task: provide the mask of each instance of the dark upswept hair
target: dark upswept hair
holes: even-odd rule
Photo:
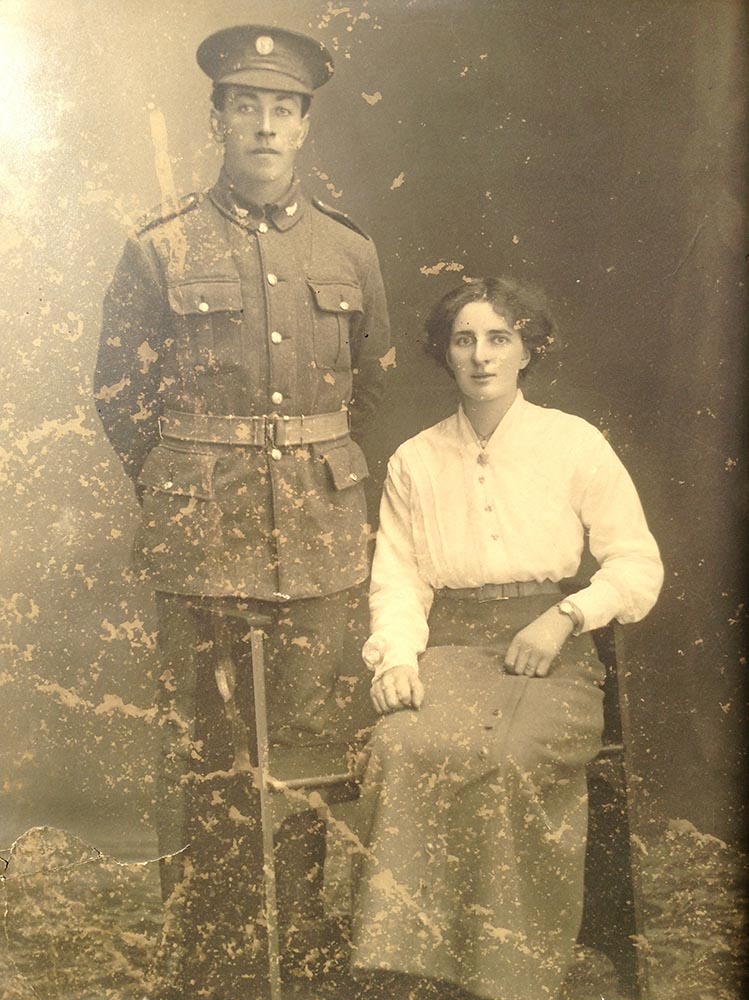
[[[225,107],[228,92],[229,88],[243,89],[243,84],[234,84],[218,83],[213,85],[211,96],[211,104],[216,111],[223,111]],[[312,101],[312,95],[299,93],[301,100],[301,114],[304,118],[308,113],[310,109]],[[244,89],[261,89],[247,86]]]
[[[486,301],[519,333],[531,356],[529,363],[519,374],[523,377],[537,360],[559,347],[559,332],[544,293],[534,286],[522,284],[513,278],[502,276],[467,279],[459,286],[446,293],[433,307],[425,323],[427,353],[449,371],[446,356],[454,323],[463,306],[473,302]]]

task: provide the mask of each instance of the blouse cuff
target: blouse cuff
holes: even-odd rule
[[[412,667],[418,674],[418,655],[413,647],[405,643],[394,642],[390,639],[386,639],[383,634],[373,633],[365,643],[362,650],[362,657],[366,666],[373,672],[373,682],[386,672],[394,667],[402,665]]]
[[[616,588],[605,580],[593,581],[588,587],[580,591],[568,595],[568,599],[574,604],[583,616],[584,622],[581,632],[587,632],[607,625],[613,618],[618,617],[622,620],[632,620],[624,617],[622,596]]]

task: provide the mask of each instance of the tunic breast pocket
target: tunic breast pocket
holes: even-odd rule
[[[346,370],[350,368],[351,362],[350,336],[352,320],[362,314],[362,290],[357,284],[338,281],[308,278],[307,282],[313,297],[314,306],[313,313],[315,362],[319,368],[326,369]]]
[[[175,347],[180,362],[201,372],[223,372],[235,370],[241,366],[242,336],[242,303],[240,282],[236,279],[205,278],[192,280],[170,286],[168,293],[169,301],[174,317]]]

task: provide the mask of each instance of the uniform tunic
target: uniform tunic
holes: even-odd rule
[[[374,244],[334,212],[309,201],[296,183],[282,202],[263,212],[239,205],[224,174],[205,195],[189,196],[175,213],[145,223],[128,242],[107,294],[95,384],[99,413],[111,442],[142,495],[144,514],[135,545],[135,561],[160,591],[211,596],[246,596],[268,600],[305,598],[339,591],[365,579],[367,528],[362,481],[368,473],[361,449],[348,437],[303,446],[282,448],[184,442],[160,436],[159,416],[165,412],[250,417],[254,415],[305,416],[350,410],[353,434],[363,427],[378,398],[382,369],[378,359],[388,351],[389,328],[382,282]]]
[[[522,581],[554,582],[577,572],[585,534],[601,566],[588,587],[571,596],[591,629],[615,617],[628,622],[643,617],[656,599],[663,578],[660,559],[631,480],[600,432],[579,418],[528,404],[520,393],[484,450],[462,412],[404,443],[391,460],[384,497],[371,588],[372,634],[385,654],[382,669],[417,662],[427,691],[421,710],[393,712],[378,723],[370,746],[362,799],[366,809],[365,854],[357,887],[353,965],[452,981],[474,995],[491,1000],[552,1000],[565,976],[581,921],[587,807],[585,766],[598,752],[602,728],[602,669],[589,634],[569,637],[546,678],[507,674],[503,660],[513,636],[560,599],[547,594],[484,602],[445,596],[445,591]]]

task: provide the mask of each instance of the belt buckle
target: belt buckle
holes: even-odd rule
[[[266,423],[266,440],[270,446],[278,447],[284,447],[289,445],[288,427],[291,418],[287,415],[281,416],[269,416],[265,417]]]
[[[262,429],[264,446],[268,448],[272,448],[276,445],[275,436],[275,432],[274,419],[267,416],[266,414],[261,417],[255,419],[260,419],[262,422]]]

